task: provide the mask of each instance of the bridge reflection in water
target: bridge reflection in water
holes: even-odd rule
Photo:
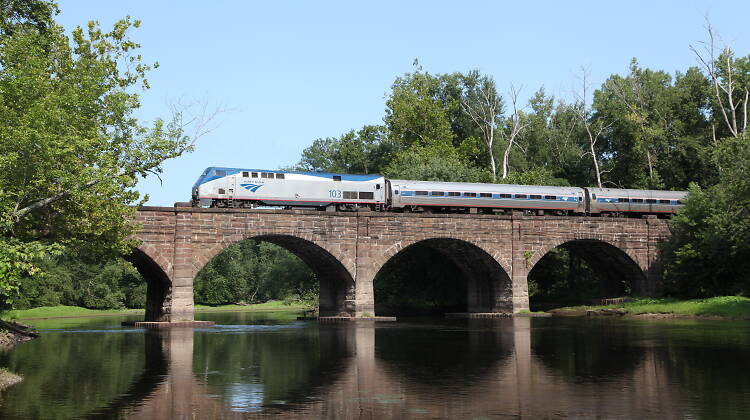
[[[301,362],[289,360],[287,351],[269,352],[259,347],[235,348],[235,353],[248,352],[240,357],[225,353],[207,354],[208,348],[200,348],[202,340],[223,339],[231,347],[233,338],[243,334],[217,334],[180,328],[146,332],[147,365],[143,376],[120,398],[90,417],[150,419],[224,418],[231,419],[268,417],[297,419],[326,418],[332,419],[549,417],[554,416],[639,418],[660,417],[684,417],[690,415],[680,403],[679,387],[669,383],[667,362],[650,346],[621,347],[607,344],[607,336],[597,343],[582,341],[594,355],[586,358],[573,351],[557,352],[563,348],[555,342],[576,340],[575,332],[556,329],[531,329],[529,318],[463,321],[462,325],[422,324],[413,328],[393,327],[368,324],[321,326],[300,339],[299,335],[275,333],[280,339],[272,345],[293,348],[310,356]],[[289,377],[276,377],[272,372],[262,374],[265,364],[284,366],[294,374]],[[421,336],[441,335],[444,348],[424,348]]]

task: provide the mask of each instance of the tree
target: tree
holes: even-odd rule
[[[502,178],[504,179],[508,177],[509,169],[509,160],[511,151],[516,142],[517,137],[523,132],[527,125],[519,111],[517,105],[519,90],[511,86],[509,93],[510,100],[512,111],[511,115],[505,119],[505,123],[503,128],[501,131],[501,136],[507,143],[503,156],[503,167]]]
[[[655,151],[659,148],[658,143],[662,143],[669,127],[668,114],[664,101],[665,91],[671,87],[671,79],[669,75],[663,72],[653,72],[639,68],[637,60],[632,58],[629,75],[625,78],[614,76],[610,77],[602,88],[611,90],[615,96],[629,111],[625,119],[634,122],[639,128],[636,144],[645,152],[649,179],[649,188],[661,187],[659,177],[655,169]]]
[[[502,98],[497,93],[494,80],[491,76],[486,76],[478,77],[478,71],[476,76],[467,78],[467,88],[461,103],[462,110],[467,114],[480,130],[489,155],[490,168],[493,182],[496,178],[496,164],[493,151],[495,138],[498,127],[498,119],[502,114],[504,110],[504,106]],[[506,159],[504,159],[504,174],[506,171]],[[478,79],[478,84],[473,82]]]
[[[720,114],[724,123],[725,128],[731,136],[736,138],[746,131],[748,122],[748,100],[750,100],[750,57],[739,59],[734,59],[734,52],[727,44],[717,57],[716,42],[717,35],[711,23],[707,21],[706,28],[708,40],[702,43],[702,48],[691,45],[691,50],[711,81],[714,92],[714,98],[717,105],[715,111],[716,115]],[[716,136],[714,131],[714,141]]]
[[[685,297],[706,297],[720,295],[750,295],[750,278],[746,275],[750,269],[750,144],[745,136],[737,138],[731,137],[722,140],[715,152],[715,157],[722,167],[719,184],[703,189],[696,184],[692,184],[685,208],[674,218],[672,235],[666,254],[668,258],[665,275],[668,292]]]
[[[126,239],[136,229],[130,221],[141,198],[133,188],[139,176],[161,172],[161,162],[192,150],[194,141],[205,127],[204,120],[186,120],[181,112],[175,112],[170,122],[158,119],[149,128],[133,116],[140,104],[137,88],[149,88],[146,75],[154,66],[144,64],[138,52],[139,45],[127,37],[130,29],[138,27],[141,22],[127,18],[116,23],[111,31],[105,32],[93,21],[85,29],[77,27],[69,38],[53,18],[58,8],[50,1],[34,0],[29,2],[4,1],[0,7],[2,14],[0,41],[0,292],[9,303],[21,275],[36,272],[36,266],[16,266],[6,261],[32,261],[41,254],[63,248],[87,253],[111,255],[128,252],[133,243]],[[188,123],[194,123],[198,130],[193,137],[184,134]]]
[[[392,139],[408,148],[414,145],[423,147],[436,145],[443,146],[452,145],[454,137],[451,127],[448,108],[457,105],[444,102],[440,90],[440,82],[439,77],[435,77],[423,71],[415,59],[415,72],[396,79],[393,84],[391,94],[386,102],[386,115],[384,119]]]
[[[390,159],[394,145],[387,137],[383,126],[367,125],[357,131],[352,130],[337,138],[316,139],[313,144],[304,150],[300,161],[294,168],[309,171],[322,171],[352,173],[362,173],[366,174],[380,172]]]
[[[584,154],[589,154],[591,157],[598,187],[602,189],[602,172],[599,161],[599,154],[597,150],[597,143],[603,134],[611,125],[611,123],[606,123],[601,119],[594,119],[592,108],[588,104],[588,94],[590,87],[588,81],[588,71],[582,67],[581,90],[577,95],[577,103],[575,107],[579,122],[583,126],[588,142],[588,151]]]

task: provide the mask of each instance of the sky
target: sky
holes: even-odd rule
[[[202,104],[219,112],[210,122],[211,131],[198,140],[195,152],[166,162],[160,179],[152,176],[138,183],[138,190],[149,196],[148,205],[171,206],[178,201],[189,201],[191,186],[207,166],[273,169],[298,163],[302,151],[318,138],[334,137],[367,124],[382,124],[386,96],[395,78],[412,71],[415,58],[430,73],[466,72],[475,69],[492,76],[503,93],[513,86],[521,88],[521,98],[526,99],[543,86],[548,93],[569,101],[575,95],[582,66],[587,69],[592,87],[597,89],[610,74],[626,74],[630,60],[635,56],[643,67],[674,73],[698,64],[689,47],[706,39],[706,17],[739,56],[750,54],[750,36],[747,23],[750,1],[546,1],[524,2],[494,1],[295,1],[59,0],[61,13],[56,20],[68,30],[96,19],[106,30],[125,15],[142,21],[141,27],[130,32],[146,62],[158,62],[160,67],[149,74],[150,89],[141,93],[142,107],[136,114],[145,122],[168,117],[174,104]]]

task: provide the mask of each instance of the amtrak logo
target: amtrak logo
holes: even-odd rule
[[[255,184],[248,183],[244,184],[240,184],[242,187],[250,191],[251,192],[256,192],[259,188],[263,186],[265,184]]]

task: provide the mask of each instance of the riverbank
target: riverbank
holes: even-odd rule
[[[734,296],[723,296],[703,299],[679,300],[671,298],[635,298],[631,301],[615,304],[595,306],[579,306],[559,308],[547,311],[551,314],[561,316],[622,316],[660,318],[710,318],[733,319],[750,319],[750,298]]]
[[[110,316],[135,315],[140,315],[146,312],[142,309],[118,309],[96,310],[73,306],[56,306],[52,307],[41,307],[24,310],[12,310],[2,314],[1,318],[4,320],[33,320],[63,318],[76,318]],[[271,301],[259,304],[237,305],[205,306],[207,305],[195,305],[195,313],[208,312],[254,312],[277,311],[313,310],[314,308],[308,305],[298,304],[287,305],[280,301]]]
[[[18,375],[8,371],[4,368],[0,368],[0,392],[1,392],[8,387],[20,382],[24,379]]]

